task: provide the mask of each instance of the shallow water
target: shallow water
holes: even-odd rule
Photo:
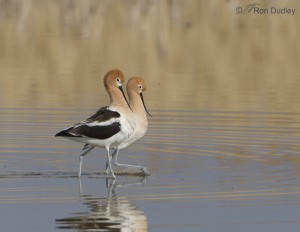
[[[299,75],[300,49],[298,45],[300,15],[236,15],[235,10],[238,5],[244,6],[244,2],[214,0],[208,1],[75,1],[4,1],[0,1],[0,231],[173,231],[244,231],[298,231],[300,210],[299,204],[300,190],[300,132]],[[103,74],[112,68],[120,68],[127,79],[135,74],[144,77],[147,83],[147,90],[144,95],[147,107],[153,116],[149,118],[149,130],[143,139],[120,153],[120,161],[131,164],[140,164],[147,167],[152,176],[146,178],[134,171],[115,168],[117,177],[115,181],[106,178],[105,171],[106,155],[104,149],[96,149],[83,159],[83,176],[77,179],[78,158],[83,145],[54,136],[58,131],[86,118],[95,112],[97,108],[108,104],[108,97],[102,85]],[[265,2],[264,7],[279,6],[300,9],[300,2],[286,0]]]
[[[106,156],[104,150],[98,149],[94,151],[84,159],[83,176],[77,180],[78,156],[82,146],[74,142],[53,137],[54,133],[69,124],[60,121],[60,117],[67,117],[66,121],[74,121],[69,117],[84,118],[92,109],[80,112],[75,109],[64,110],[54,109],[1,109],[1,128],[7,128],[5,133],[1,133],[1,170],[0,177],[1,231],[55,231],[71,229],[75,231],[192,231],[206,230],[211,231],[233,231],[237,230],[250,231],[256,230],[277,231],[287,230],[294,231],[299,227],[299,199],[300,195],[299,160],[299,149],[300,129],[298,125],[300,114],[273,113],[259,112],[224,112],[176,110],[152,110],[154,117],[149,119],[150,125],[147,135],[138,144],[121,152],[120,160],[126,163],[146,165],[152,175],[147,178],[117,168],[117,181],[106,179],[105,172],[105,164]],[[35,111],[35,123],[31,122],[32,111]]]

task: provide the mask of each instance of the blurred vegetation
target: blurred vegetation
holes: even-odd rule
[[[93,107],[107,104],[108,98],[102,83],[103,74],[111,68],[120,68],[128,78],[134,75],[144,76],[149,86],[145,97],[149,108],[221,110],[278,111],[298,111],[300,107],[299,101],[300,95],[300,48],[299,44],[300,32],[300,2],[291,0],[273,1],[264,1],[263,7],[287,7],[296,9],[296,15],[259,15],[249,14],[241,15],[235,14],[235,7],[245,6],[252,1],[210,0],[211,1],[183,0],[55,0],[0,0],[0,107]]]

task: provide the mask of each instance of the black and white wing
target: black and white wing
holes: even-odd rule
[[[82,137],[93,138],[103,140],[111,137],[116,134],[120,131],[120,114],[115,111],[109,110],[108,107],[104,107],[99,109],[96,113],[87,119],[79,123],[56,134],[55,136],[70,137]]]

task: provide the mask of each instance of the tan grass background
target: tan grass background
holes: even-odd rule
[[[292,0],[272,1],[260,1],[261,7],[287,7],[296,9],[296,15],[274,15],[236,14],[235,7],[244,6],[253,1],[212,0],[208,1],[188,0],[65,0],[61,1],[33,0],[0,0],[0,107],[91,107],[107,104],[108,99],[102,85],[102,78],[105,72],[112,68],[120,68],[128,78],[134,75],[139,75],[145,78],[148,84],[148,89],[145,97],[149,108],[188,109],[271,111],[299,111],[300,85],[300,2]]]

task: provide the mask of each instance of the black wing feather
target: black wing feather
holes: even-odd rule
[[[86,125],[82,125],[71,130],[70,132],[76,135],[82,135],[79,137],[86,137],[98,139],[102,139],[100,140],[106,139],[111,137],[120,131],[120,124],[119,122],[115,122],[110,125],[106,126],[96,126],[90,127]]]
[[[109,110],[108,107],[103,107],[99,109],[95,114],[91,116],[87,119],[82,122],[87,123],[89,123],[95,121],[100,121],[98,122],[105,121],[106,121],[112,118],[119,118],[120,116],[120,114],[118,112]]]
[[[73,127],[68,129],[67,129],[60,132],[56,134],[55,133],[55,137],[60,137],[58,136],[65,137],[81,137],[83,136],[77,135],[75,135],[68,133],[72,131],[70,130],[75,127]]]
[[[56,134],[55,136],[70,137],[86,137],[100,139],[106,139],[114,135],[120,131],[120,124],[119,122],[115,122],[109,125],[101,126],[90,126],[86,125],[89,123],[96,122],[104,122],[109,120],[113,118],[119,118],[120,116],[119,112],[109,110],[108,107],[101,107],[96,113],[80,123],[76,124],[72,127],[66,129]]]

